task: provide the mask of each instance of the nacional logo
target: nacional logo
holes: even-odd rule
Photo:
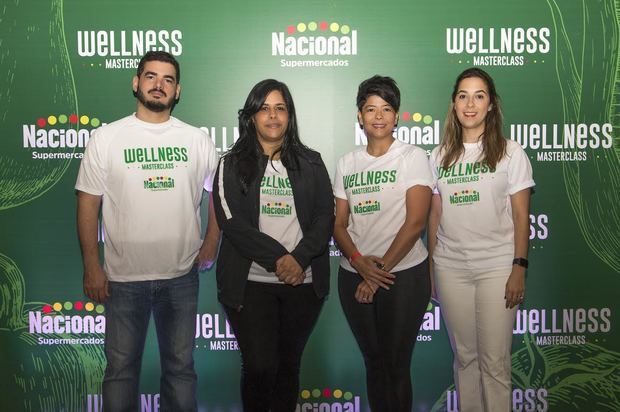
[[[441,143],[441,128],[440,121],[436,119],[430,114],[424,114],[417,111],[403,111],[400,116],[399,123],[393,132],[393,137],[404,143],[420,146],[435,146]],[[354,125],[355,133],[355,146],[367,145],[367,137],[357,121]],[[431,150],[427,150],[428,156]]]
[[[547,398],[548,396],[548,391],[544,388],[527,388],[523,389],[519,388],[515,388],[512,392],[512,412],[544,412],[548,411],[549,405]],[[458,412],[458,396],[456,391],[448,390],[446,396],[446,412]]]
[[[261,214],[268,215],[272,217],[280,217],[287,216],[292,214],[292,205],[284,202],[267,202],[261,206]]]
[[[607,307],[600,308],[592,307],[590,308],[563,308],[543,309],[531,308],[518,310],[515,325],[513,329],[513,334],[529,334],[535,336],[535,341],[538,346],[555,345],[582,345],[587,343],[587,334],[602,334],[609,333],[611,329],[611,320],[612,310]]]
[[[353,206],[353,213],[358,214],[372,214],[381,210],[381,203],[376,200],[364,200],[366,201],[361,201],[354,205]]]
[[[77,30],[77,52],[80,57],[91,60],[82,64],[87,67],[113,69],[136,69],[141,58],[147,51],[165,51],[175,56],[182,55],[183,47],[181,41],[183,37],[182,31],[177,29],[171,30]]]
[[[434,332],[440,330],[441,324],[441,313],[440,306],[435,304],[431,301],[429,303],[417,336],[417,342],[432,342],[432,335],[428,332]]]
[[[589,124],[510,124],[510,137],[524,148],[536,152],[536,162],[565,162],[588,161],[588,150],[613,150],[613,125],[609,123],[593,123]]]
[[[214,351],[222,351],[239,350],[238,345],[234,334],[226,318],[218,313],[205,313],[196,315],[196,327],[195,336],[197,349],[204,349]]]
[[[144,180],[144,189],[152,191],[164,191],[169,190],[174,188],[174,179],[168,176],[153,176],[148,178]]]
[[[455,27],[446,29],[446,53],[458,56],[458,62],[476,66],[523,66],[529,63],[545,63],[544,57],[550,52],[551,45],[550,41],[551,31],[549,27],[492,27],[488,28],[478,27]]]
[[[339,257],[343,256],[341,251],[338,247],[333,238],[334,237],[331,237],[329,243],[329,256],[332,257]]]
[[[28,312],[28,332],[37,336],[38,345],[73,345],[104,344],[104,337],[90,335],[100,335],[105,333],[105,325],[104,306],[90,302],[74,301],[65,301],[64,303],[58,302],[43,305],[41,309]]]
[[[361,406],[360,397],[348,391],[344,391],[340,389],[336,389],[324,388],[323,390],[316,388],[311,390],[305,389],[300,392],[300,397],[299,402],[295,408],[295,412],[361,412]]]
[[[291,68],[298,68],[307,67],[311,68],[326,67],[330,68],[349,67],[349,58],[358,54],[357,30],[351,28],[350,25],[324,21],[311,21],[289,25],[284,31],[272,32],[271,54],[280,58],[280,67]]]
[[[459,206],[470,205],[476,203],[480,201],[480,192],[472,189],[464,189],[464,190],[454,192],[449,195],[449,200],[450,204]]]
[[[38,160],[83,158],[83,151],[75,152],[76,147],[82,149],[86,146],[91,136],[94,129],[107,123],[103,123],[96,117],[85,115],[78,116],[76,113],[70,114],[52,114],[40,117],[32,123],[22,125],[22,139],[24,149],[32,149],[32,159]]]

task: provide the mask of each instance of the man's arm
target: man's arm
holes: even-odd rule
[[[78,191],[77,198],[77,221],[78,235],[82,256],[84,272],[83,279],[83,289],[86,296],[96,302],[100,303],[104,302],[109,294],[107,277],[100,263],[97,232],[98,220],[102,197]]]

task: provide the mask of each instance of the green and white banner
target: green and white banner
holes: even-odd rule
[[[506,134],[523,146],[533,166],[536,185],[530,216],[530,263],[526,301],[518,312],[513,341],[513,411],[620,411],[620,334],[618,320],[620,280],[620,93],[619,46],[620,0],[424,1],[231,1],[5,0],[0,10],[0,210],[0,409],[4,411],[101,411],[101,383],[105,362],[103,351],[105,311],[82,294],[82,267],[76,233],[74,184],[84,149],[93,130],[136,110],[130,84],[139,59],[147,50],[167,50],[180,60],[182,93],[174,116],[207,130],[221,153],[238,137],[237,113],[254,83],[271,77],[288,83],[295,100],[303,143],[321,152],[332,176],[338,158],[366,141],[356,122],[355,99],[358,83],[374,74],[390,75],[400,84],[402,102],[396,138],[429,151],[439,143],[453,83],[458,73],[470,66],[481,66],[493,76],[503,101]],[[298,411],[368,411],[363,360],[342,312],[335,289],[339,252],[332,244],[332,291],[304,354]],[[240,361],[235,338],[216,299],[214,271],[201,274],[199,313],[196,319],[196,367],[199,377],[198,401],[201,411],[240,411],[239,379]],[[430,303],[418,338],[412,366],[415,411],[457,411],[452,374],[452,355],[439,304]],[[149,333],[141,373],[142,411],[159,411],[159,359],[154,331]]]

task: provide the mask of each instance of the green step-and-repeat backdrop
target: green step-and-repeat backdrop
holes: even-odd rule
[[[492,73],[504,103],[505,133],[524,147],[532,163],[537,184],[530,215],[530,263],[526,300],[516,316],[513,351],[513,411],[620,411],[620,333],[618,329],[620,258],[620,141],[619,0],[428,1],[231,1],[4,0],[0,8],[0,395],[1,411],[100,411],[105,312],[102,306],[86,300],[82,293],[82,267],[76,235],[74,183],[84,148],[94,128],[130,114],[135,108],[130,82],[141,54],[149,50],[168,50],[181,61],[183,96],[173,115],[208,130],[219,152],[226,150],[238,135],[236,114],[254,83],[265,78],[276,78],[289,84],[297,106],[303,142],[320,151],[333,177],[336,159],[366,141],[356,122],[355,96],[359,82],[375,73],[395,77],[402,91],[401,120],[395,133],[398,139],[430,150],[439,143],[454,79],[465,67],[480,66]],[[332,292],[304,354],[298,411],[368,411],[362,358],[342,313],[336,293]],[[199,312],[196,319],[196,367],[198,374],[200,411],[240,411],[239,355],[234,337],[217,302],[213,270],[201,276]],[[457,411],[451,368],[452,355],[439,304],[431,301],[416,345],[412,367],[415,411]],[[159,411],[159,365],[156,339],[150,331],[142,369],[142,411]],[[332,245],[332,291],[340,252]]]

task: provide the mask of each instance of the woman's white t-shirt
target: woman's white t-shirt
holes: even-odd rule
[[[260,197],[259,230],[275,239],[290,252],[296,247],[303,237],[303,233],[298,220],[294,201],[293,192],[287,170],[280,160],[270,160],[260,183]],[[266,283],[275,283],[284,284],[278,278],[274,272],[269,272],[253,261],[248,276],[248,280]],[[305,272],[304,283],[312,283],[312,269],[309,265]]]
[[[442,212],[437,234],[437,244],[433,254],[433,260],[438,265],[458,269],[491,269],[511,267],[514,256],[514,229],[510,196],[522,190],[535,185],[532,175],[532,169],[527,155],[519,144],[511,140],[507,140],[506,154],[493,170],[482,160],[482,143],[465,143],[464,156],[446,170],[441,167],[442,157],[438,146],[433,150],[430,157],[431,168],[436,182],[434,193],[441,195]]]
[[[433,179],[426,152],[418,147],[394,140],[387,152],[378,158],[367,154],[366,146],[345,155],[339,160],[333,185],[335,197],[347,200],[350,208],[349,224],[347,230],[357,248],[362,255],[373,255],[382,257],[387,251],[406,218],[406,191],[416,185],[433,187]],[[419,239],[409,252],[391,271],[399,271],[415,266],[426,259],[428,254],[423,242]],[[344,256],[340,259],[340,266],[347,270],[356,272]]]

